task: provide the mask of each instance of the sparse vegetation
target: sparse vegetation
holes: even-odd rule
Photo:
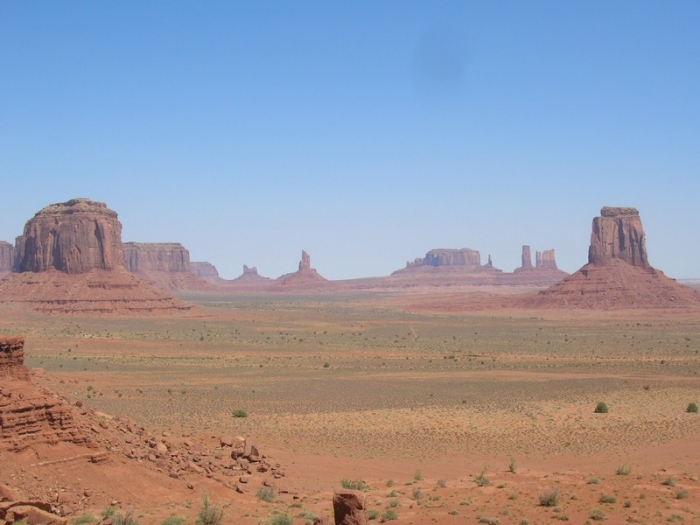
[[[690,402],[692,403],[689,403],[686,409],[686,412],[691,413],[698,413],[698,405],[694,402]]]
[[[233,417],[236,418],[247,418],[248,414],[246,410],[242,409],[238,408],[240,409],[234,409],[232,412]]]
[[[344,477],[341,481],[341,486],[346,489],[353,490],[359,490],[363,491],[368,489],[368,485],[364,481],[360,480],[351,480]]]
[[[185,518],[181,516],[173,515],[171,515],[163,520],[161,524],[162,525],[183,525],[185,522]]]
[[[616,501],[617,501],[615,497],[604,493],[600,495],[599,499],[599,503],[610,504],[616,503]]]
[[[223,509],[216,503],[212,502],[208,495],[204,494],[202,497],[202,506],[198,512],[195,522],[195,525],[221,525],[223,521],[224,513]]]
[[[605,513],[602,509],[596,508],[595,508],[590,512],[589,516],[591,520],[598,521],[603,521],[605,518]]]
[[[595,408],[594,413],[603,414],[605,414],[609,412],[609,408],[605,402],[599,401],[601,402],[598,402]]]
[[[540,506],[549,507],[556,507],[559,502],[559,491],[556,489],[546,489],[548,490],[541,491],[538,496]]]
[[[83,525],[93,523],[98,523],[100,520],[96,517],[89,514],[84,514],[73,520],[73,524],[76,525]]]
[[[511,457],[509,462],[509,466],[508,469],[510,473],[515,474],[517,469],[516,461],[514,457]]]
[[[490,482],[486,477],[486,473],[488,470],[488,465],[487,465],[482,468],[482,470],[478,476],[473,480],[477,485],[483,487],[483,486],[487,486],[491,483]]]
[[[267,520],[267,525],[293,525],[293,519],[285,514],[277,514]]]
[[[276,497],[276,490],[272,487],[264,486],[259,489],[260,490],[256,493],[256,497],[261,500],[270,503],[274,502]]]
[[[631,471],[631,469],[629,465],[623,464],[617,468],[616,473],[618,475],[629,475]]]
[[[661,484],[665,486],[674,487],[676,484],[676,480],[674,477],[670,476],[671,477],[668,477],[661,482]]]
[[[392,509],[387,509],[381,516],[381,522],[392,521],[398,519],[398,516],[396,512]]]

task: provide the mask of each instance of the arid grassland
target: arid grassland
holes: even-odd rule
[[[623,502],[647,491],[666,499],[666,505],[651,505],[646,514],[634,503],[639,523],[657,523],[675,515],[691,524],[698,515],[700,457],[686,451],[700,433],[700,417],[685,410],[690,402],[700,402],[700,319],[611,317],[563,317],[553,313],[458,315],[412,314],[388,307],[380,296],[297,297],[197,297],[198,311],[179,318],[102,318],[10,316],[0,321],[0,332],[26,335],[26,365],[46,371],[35,380],[69,399],[109,414],[125,414],[156,432],[195,435],[240,434],[294,458],[306,458],[289,469],[299,476],[298,485],[320,490],[344,476],[367,479],[376,492],[377,508],[383,513],[395,497],[417,517],[421,508],[407,483],[422,487],[424,503],[444,507],[441,518],[457,521],[467,513],[512,511],[500,517],[501,523],[518,523],[528,507],[508,488],[510,463],[538,479],[521,478],[518,490],[538,493],[544,480],[568,494],[559,514],[583,524],[594,507],[601,507],[608,518],[630,514]],[[691,498],[678,498],[661,483],[661,466],[683,479]],[[599,504],[600,488],[588,478],[616,478],[617,504]],[[479,510],[460,492],[435,485],[443,477],[454,487],[479,488]],[[477,485],[474,481],[484,470],[498,488]],[[395,476],[401,492],[390,498],[386,482]],[[615,477],[615,469],[627,464],[635,476]],[[610,408],[608,414],[593,413],[600,400]],[[412,480],[416,468],[428,481]],[[408,510],[395,509],[406,518]]]

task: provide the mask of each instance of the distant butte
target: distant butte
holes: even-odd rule
[[[243,273],[238,277],[229,282],[231,283],[242,284],[255,284],[268,283],[272,281],[270,278],[259,275],[256,267],[248,267],[247,265],[243,265]]]
[[[332,283],[318,273],[315,269],[311,267],[311,261],[310,256],[306,251],[302,250],[301,259],[299,263],[297,272],[286,274],[275,280],[271,289],[273,291],[313,291],[327,289],[332,287]]]
[[[102,203],[81,198],[45,207],[26,223],[23,234],[16,239],[14,273],[0,282],[0,303],[24,303],[39,311],[54,313],[153,313],[185,310],[191,307],[152,287],[128,272],[124,265],[124,251],[121,239],[121,225],[115,212]]]
[[[669,278],[649,264],[644,232],[639,214],[635,208],[619,207],[603,207],[600,216],[593,218],[591,240],[588,255],[588,263],[575,273],[533,297],[521,297],[519,302],[530,307],[565,307],[599,309],[622,308],[637,308],[700,307],[700,293]]]
[[[125,265],[128,270],[156,287],[166,290],[204,290],[213,289],[213,285],[197,277],[190,269],[190,253],[181,243],[144,243],[128,242],[123,244],[124,250]]]
[[[0,241],[0,275],[8,273],[12,270],[14,262],[14,249],[13,245],[8,242],[4,241]]]

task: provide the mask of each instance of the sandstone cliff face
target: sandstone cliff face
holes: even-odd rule
[[[530,246],[526,245],[522,246],[521,265],[521,269],[528,269],[532,268],[532,263]]]
[[[128,270],[135,273],[140,272],[158,271],[171,272],[185,272],[190,271],[190,255],[188,250],[179,243],[144,243],[128,242],[123,244],[125,265]]]
[[[26,223],[23,235],[16,239],[15,268],[17,272],[42,272],[54,269],[69,274],[79,274],[95,269],[110,270],[124,265],[124,258],[121,237],[121,224],[118,220],[117,213],[107,208],[106,204],[85,199],[79,198],[45,207]]]
[[[13,245],[5,241],[0,241],[0,273],[8,272],[12,271],[14,263],[14,249]]]
[[[591,241],[588,260],[589,264],[600,266],[607,264],[613,259],[621,260],[633,266],[644,267],[649,267],[645,243],[645,237],[638,211],[634,208],[622,207],[603,207],[600,216],[593,219]]]

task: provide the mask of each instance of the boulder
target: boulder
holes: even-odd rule
[[[359,491],[347,490],[335,492],[333,498],[333,504],[335,523],[337,525],[367,525],[368,521],[365,510],[365,502],[366,498],[365,494]]]

